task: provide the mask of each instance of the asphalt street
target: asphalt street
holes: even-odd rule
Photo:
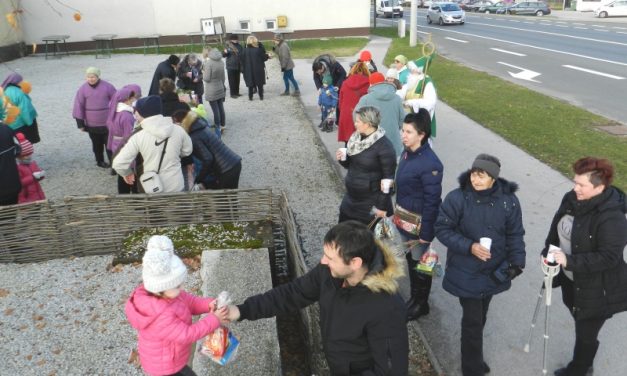
[[[468,13],[465,25],[441,26],[426,23],[426,10],[420,9],[418,13],[418,34],[423,39],[431,37],[439,53],[453,60],[473,68],[510,81],[547,95],[564,100],[627,125],[627,113],[624,109],[624,94],[627,89],[627,19],[594,19],[591,14],[579,15],[577,19],[567,19],[554,17],[508,16],[489,14]],[[396,24],[398,20],[377,18],[378,25]],[[404,17],[409,27],[409,12],[407,8]]]

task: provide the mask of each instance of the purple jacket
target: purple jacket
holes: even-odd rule
[[[132,107],[122,104],[118,104],[117,107],[121,110],[116,113],[112,122],[108,124],[108,134],[107,149],[112,151],[115,155],[119,148],[123,146],[126,141],[131,135],[134,129],[135,119],[132,112]]]
[[[100,79],[97,84],[93,87],[86,82],[80,87],[75,97],[72,115],[75,119],[82,119],[87,127],[102,127],[106,126],[107,118],[109,110],[109,104],[116,91],[115,87],[104,80]]]

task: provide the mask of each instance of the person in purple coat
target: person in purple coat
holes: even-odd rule
[[[77,125],[80,130],[88,133],[92,143],[92,149],[96,158],[96,162],[99,167],[106,168],[110,167],[110,164],[105,162],[104,155],[108,137],[107,121],[109,110],[109,104],[116,92],[115,88],[112,84],[100,79],[100,69],[93,67],[89,67],[86,71],[86,82],[78,89],[74,102],[72,116],[76,119]],[[108,155],[109,162],[111,162],[111,155]]]
[[[141,96],[141,89],[136,85],[128,85],[117,91],[111,101],[107,121],[108,133],[107,150],[110,155],[115,155],[133,133],[135,123],[133,103]],[[118,193],[122,194],[127,193],[138,193],[136,183],[132,185],[127,184],[122,177],[118,175]]]

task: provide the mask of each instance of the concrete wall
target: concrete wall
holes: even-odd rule
[[[183,1],[161,0],[93,0],[89,1],[77,0],[65,0],[64,3],[79,10],[82,15],[82,20],[78,22],[73,19],[74,11],[54,1],[50,2],[54,10],[41,0],[21,0],[21,6],[25,11],[23,18],[24,41],[28,44],[39,43],[44,35],[65,34],[72,36],[67,42],[91,41],[91,36],[98,34],[117,34],[118,38],[134,38],[145,34],[158,33],[164,35],[184,35],[188,32],[200,31],[200,18],[224,16],[227,32],[240,28],[239,20],[250,20],[251,32],[267,31],[265,21],[284,14],[288,20],[288,29],[294,30],[365,29],[369,28],[370,0],[187,0]]]

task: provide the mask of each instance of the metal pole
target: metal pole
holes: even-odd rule
[[[543,282],[542,285],[538,294],[537,304],[536,305],[532,319],[527,341],[524,347],[524,352],[529,352],[531,339],[533,330],[534,330],[542,301],[545,290],[545,287]]]
[[[415,47],[417,44],[417,1],[415,0],[411,0],[410,5],[410,39],[409,43],[410,47]]]

